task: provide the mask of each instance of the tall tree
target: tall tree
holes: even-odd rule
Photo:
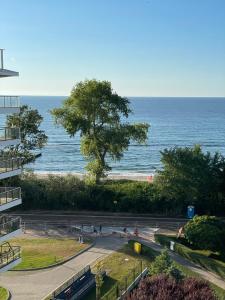
[[[161,160],[163,164],[163,169],[158,172],[158,176],[156,177],[155,182],[162,194],[168,199],[175,201],[178,212],[180,212],[186,208],[188,204],[193,204],[197,206],[197,212],[200,213],[206,211],[212,214],[225,207],[224,179],[225,169],[225,158],[216,152],[213,156],[209,152],[204,153],[199,145],[192,148],[187,147],[183,148],[176,147],[171,149],[165,149],[162,153],[161,151],[162,156]]]
[[[35,160],[36,156],[36,151],[40,150],[44,147],[47,142],[48,137],[46,135],[44,131],[39,128],[43,120],[43,118],[39,113],[37,109],[33,109],[27,105],[23,105],[20,109],[20,113],[16,114],[8,115],[6,123],[8,127],[19,127],[21,134],[21,144],[6,149],[6,154],[19,157],[23,157],[23,162],[24,164]]]
[[[77,83],[73,89],[69,98],[65,100],[61,108],[54,109],[52,113],[57,123],[62,125],[70,136],[73,136],[79,132],[81,137],[81,151],[84,157],[89,161],[86,168],[93,179],[98,182],[100,178],[106,176],[106,172],[112,169],[108,164],[109,159],[120,160],[123,156],[124,151],[128,149],[130,142],[134,141],[138,143],[145,143],[147,139],[147,134],[149,125],[145,123],[130,124],[126,120],[131,112],[128,99],[120,96],[112,89],[110,81],[97,81],[96,79]]]

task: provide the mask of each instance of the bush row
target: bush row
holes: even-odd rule
[[[88,210],[99,211],[120,212],[143,213],[176,216],[186,214],[187,204],[181,201],[178,203],[172,199],[161,195],[157,185],[145,182],[125,181],[106,181],[101,184],[90,185],[74,176],[70,175],[64,176],[52,176],[38,177],[31,173],[26,173],[22,178],[11,178],[8,184],[21,186],[23,195],[23,209],[70,210]],[[218,206],[218,215],[225,212]],[[205,213],[204,210],[199,211],[196,207],[197,213]],[[3,186],[6,183],[2,182]]]

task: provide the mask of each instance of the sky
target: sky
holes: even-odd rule
[[[37,0],[0,0],[0,48],[5,48],[5,68],[20,71],[20,78],[5,78],[0,80],[0,94],[37,95],[68,95],[76,82],[92,78],[111,81],[113,89],[122,96],[212,96],[225,97],[225,0]]]

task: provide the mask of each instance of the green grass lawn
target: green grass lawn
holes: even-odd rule
[[[73,239],[49,238],[34,238],[27,237],[14,239],[11,242],[12,245],[18,245],[22,247],[22,261],[19,265],[14,268],[14,270],[32,269],[46,267],[53,264],[64,261],[66,259],[82,250],[88,246],[88,243],[83,244],[79,244],[78,242]]]
[[[106,298],[107,294],[110,290],[114,289],[115,283],[120,283],[124,284],[124,278],[127,277],[132,283],[133,275],[133,269],[136,265],[136,270],[140,272],[140,262],[142,259],[143,267],[149,267],[151,263],[154,259],[159,253],[148,247],[142,245],[142,254],[138,255],[133,252],[133,247],[131,242],[129,245],[125,245],[121,250],[107,257],[102,261],[101,265],[102,269],[107,271],[107,275],[104,280],[104,283],[101,290],[101,294],[104,300],[108,299]],[[185,276],[192,277],[201,278],[200,275],[177,263],[175,263]],[[213,284],[210,284],[216,295],[219,300],[225,300],[225,290],[224,290]],[[85,298],[85,300],[95,300],[95,290],[92,290]]]
[[[148,249],[148,254],[142,255],[135,254],[132,249],[132,246],[126,244],[123,248],[118,251],[107,257],[100,263],[102,270],[106,270],[107,275],[104,279],[104,283],[101,290],[101,295],[104,296],[116,283],[120,283],[120,287],[122,287],[126,284],[125,279],[126,277],[128,284],[132,282],[136,276],[140,273],[141,269],[141,260],[142,262],[142,269],[149,266],[153,260],[156,254],[154,250]],[[95,290],[92,290],[85,298],[85,300],[95,300]],[[135,273],[133,272],[135,268]]]
[[[0,287],[0,300],[7,300],[9,296],[9,294],[8,290],[2,287]]]
[[[159,234],[156,234],[155,237],[156,241],[165,246],[169,247],[170,240],[174,240],[176,243],[175,247],[175,251],[180,255],[189,260],[201,266],[207,270],[213,272],[218,275],[222,278],[225,279],[225,262],[209,257],[212,252],[208,251],[200,250],[194,250],[178,242],[180,241],[176,239],[176,236],[172,236]]]

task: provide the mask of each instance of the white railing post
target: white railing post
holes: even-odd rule
[[[0,49],[1,55],[1,69],[4,69],[4,65],[3,54],[4,49]]]

